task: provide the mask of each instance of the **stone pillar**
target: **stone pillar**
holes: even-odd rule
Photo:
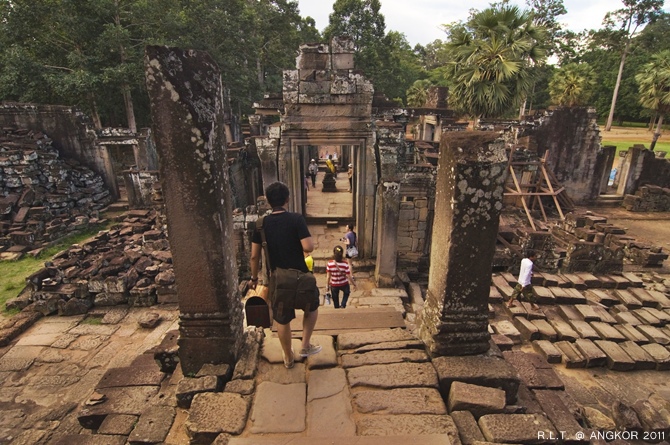
[[[377,220],[379,223],[377,229],[377,257],[375,269],[375,279],[377,287],[393,287],[393,281],[396,274],[397,260],[397,253],[398,223],[400,208],[400,184],[397,182],[384,182],[378,186],[378,195],[379,203]]]
[[[498,135],[493,132],[455,132],[442,135],[436,185],[436,196],[429,279],[427,298],[419,324],[419,335],[425,343],[430,354],[434,356],[479,354],[489,350],[488,315],[488,301],[491,278],[491,266],[494,253],[501,209],[507,161],[503,143],[495,142]]]
[[[155,140],[160,160],[160,168],[175,275],[179,290],[180,326],[179,355],[184,375],[197,373],[204,363],[235,364],[243,337],[243,312],[237,284],[237,267],[235,262],[231,196],[225,152],[225,141],[223,119],[223,92],[219,69],[207,53],[149,45],[146,50],[145,59],[147,88],[149,93]]]

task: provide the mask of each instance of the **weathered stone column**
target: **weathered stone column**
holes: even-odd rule
[[[377,253],[375,269],[375,279],[377,287],[393,287],[397,264],[397,243],[398,223],[400,203],[400,184],[397,182],[384,182],[378,186],[378,195],[379,203],[377,221],[379,222],[377,228]]]
[[[167,214],[168,229],[176,279],[179,287],[180,326],[179,355],[184,374],[196,373],[204,363],[223,363],[234,364],[243,338],[243,312],[237,284],[237,269],[234,252],[231,196],[225,152],[225,142],[223,116],[223,92],[219,69],[207,53],[163,47],[151,46],[146,49],[145,61],[147,86],[149,94],[156,145],[160,159],[160,171]]]
[[[442,136],[436,184],[436,196],[429,279],[427,298],[419,324],[419,335],[426,344],[429,353],[435,356],[450,355],[468,355],[482,353],[489,349],[488,317],[488,301],[491,278],[491,266],[494,253],[501,209],[507,161],[503,143],[494,142],[499,135],[492,132],[468,132],[464,133],[448,133]]]

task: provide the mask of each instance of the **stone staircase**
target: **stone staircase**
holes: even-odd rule
[[[621,207],[623,202],[623,195],[600,195],[598,198],[591,206],[595,207],[604,208],[602,207],[608,208]]]

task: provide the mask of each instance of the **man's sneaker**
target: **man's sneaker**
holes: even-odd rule
[[[314,345],[310,344],[308,348],[304,348],[300,350],[300,356],[303,357],[307,357],[318,353],[322,350],[322,346],[318,345]]]

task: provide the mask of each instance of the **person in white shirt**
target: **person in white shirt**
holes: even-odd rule
[[[516,285],[512,294],[506,304],[508,308],[516,305],[515,300],[521,295],[525,301],[528,301],[533,309],[540,309],[536,302],[535,294],[531,282],[534,262],[537,258],[537,254],[531,250],[521,262],[518,284]]]

